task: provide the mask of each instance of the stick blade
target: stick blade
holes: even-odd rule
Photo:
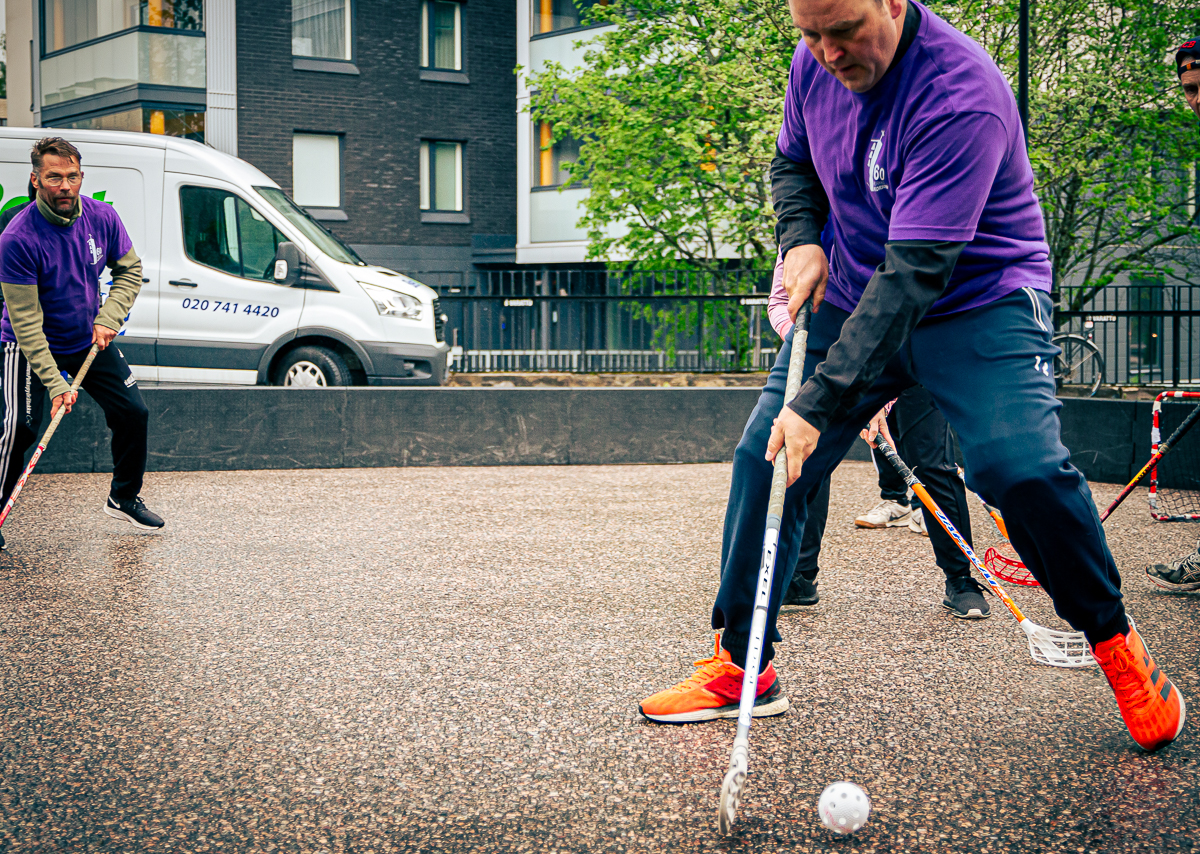
[[[1037,663],[1050,666],[1066,668],[1081,668],[1096,665],[1090,647],[1082,632],[1065,632],[1053,630],[1034,624],[1027,618],[1020,624],[1028,638],[1031,656]]]
[[[723,781],[721,791],[718,818],[718,824],[720,835],[729,835],[732,831],[733,825],[736,821],[737,811],[739,806],[747,775],[747,771],[740,767],[730,767]]]

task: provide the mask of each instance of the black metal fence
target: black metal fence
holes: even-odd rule
[[[714,372],[767,370],[773,363],[779,342],[765,315],[771,274],[740,271],[713,274],[684,271],[613,273],[602,270],[536,270],[472,273],[420,274],[419,279],[439,291],[443,313],[447,314],[446,337],[454,348],[453,370],[463,372],[528,371],[605,372]]]
[[[780,342],[766,317],[770,273],[748,271],[705,273],[679,270],[627,273],[593,269],[542,269],[511,271],[420,273],[417,278],[439,291],[443,312],[447,315],[446,338],[454,348],[453,370],[461,372],[521,371],[610,372],[722,372],[766,370],[772,366]],[[1200,385],[1200,285],[1111,285],[1074,309],[1070,305],[1075,293],[1066,288],[1058,294],[1057,332],[1083,335],[1095,343],[1105,359],[1105,384],[1173,386]]]
[[[1093,342],[1104,356],[1105,366],[1103,380],[1105,384],[1128,385],[1176,386],[1200,385],[1200,285],[1165,285],[1155,284],[1110,285],[1075,309],[1069,309],[1074,294],[1068,289],[1058,294],[1057,332],[1083,335]]]

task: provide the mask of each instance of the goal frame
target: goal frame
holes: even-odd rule
[[[1151,456],[1157,455],[1162,438],[1160,423],[1160,415],[1164,400],[1190,400],[1200,405],[1200,392],[1182,391],[1167,391],[1157,395],[1152,406]],[[1179,521],[1200,521],[1200,513],[1177,515],[1164,514],[1159,512],[1157,500],[1158,481],[1157,464],[1151,469],[1149,484],[1149,503],[1152,518],[1160,522]]]

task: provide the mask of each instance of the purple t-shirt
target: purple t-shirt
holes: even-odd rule
[[[1051,271],[1041,209],[1033,189],[1033,178],[1014,95],[1003,75],[981,47],[914,0],[921,15],[917,35],[900,62],[866,93],[853,93],[818,64],[802,41],[793,56],[778,145],[784,155],[797,162],[811,161],[829,197],[833,235],[827,300],[846,311],[853,311],[876,268],[884,262],[886,241],[919,240],[966,242],[946,291],[927,315],[948,314],[989,303],[1021,287],[1050,290]]]
[[[132,244],[113,206],[81,196],[81,215],[69,226],[65,227],[48,222],[34,204],[30,204],[13,219],[0,237],[0,282],[23,285],[37,285],[43,316],[43,329],[52,354],[71,354],[87,349],[92,343],[93,327],[100,305],[100,276],[110,261],[115,262],[131,250]],[[0,342],[16,341],[5,304],[0,327]]]

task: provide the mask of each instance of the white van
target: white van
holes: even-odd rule
[[[441,385],[447,380],[449,347],[444,340],[444,322],[434,290],[406,276],[365,262],[288,198],[278,185],[252,165],[197,142],[164,136],[122,132],[2,127],[0,131],[0,209],[26,200],[32,142],[48,135],[64,136],[80,149],[83,160],[83,195],[114,204],[143,263],[144,284],[117,343],[138,380],[172,383],[270,384],[295,386],[380,385]]]

